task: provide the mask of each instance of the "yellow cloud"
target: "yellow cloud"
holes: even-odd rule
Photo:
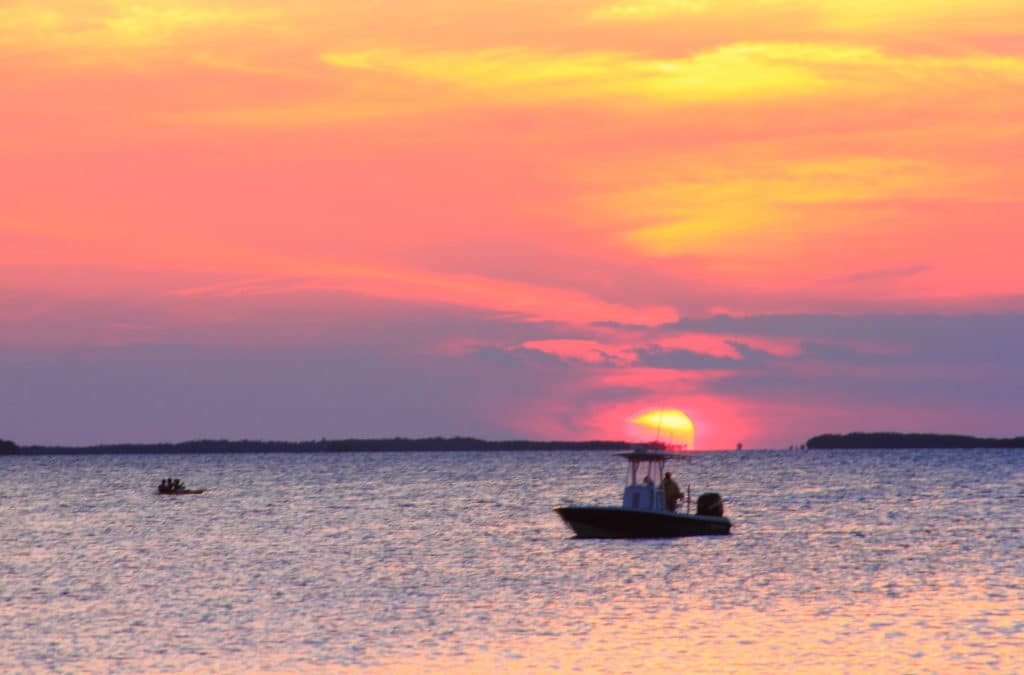
[[[565,100],[605,99],[629,104],[629,97],[675,101],[709,101],[735,99],[756,99],[797,95],[825,87],[826,82],[797,60],[765,58],[765,48],[751,45],[731,45],[686,58],[653,59],[620,52],[590,52],[558,53],[517,48],[485,50],[476,52],[430,51],[419,52],[399,49],[381,49],[357,52],[330,52],[322,56],[324,62],[342,68],[383,73],[443,83],[517,102],[547,102]]]
[[[196,3],[157,1],[147,3],[129,2],[77,5],[71,4],[59,9],[28,6],[0,8],[0,45],[37,50],[39,47],[85,49],[92,53],[92,60],[102,60],[104,49],[168,44],[176,36],[215,28],[244,25],[249,28],[256,24],[280,17],[282,13],[277,9],[216,7]]]
[[[102,20],[115,42],[140,45],[167,43],[172,36],[184,31],[194,31],[218,26],[243,25],[280,16],[280,11],[264,9],[211,8],[198,5],[190,6],[177,3],[171,4],[133,4],[122,7],[117,15]]]
[[[15,6],[13,7],[0,7],[0,44],[13,44],[23,41],[26,34],[35,34],[54,30],[60,26],[62,19],[61,14],[53,9],[28,6]]]
[[[973,0],[969,2],[937,2],[931,0],[820,0],[683,0],[618,0],[594,9],[588,16],[595,21],[626,22],[648,22],[696,16],[743,22],[746,26],[759,21],[768,29],[776,27],[781,16],[800,17],[806,29],[820,34],[824,31],[858,32],[863,35],[906,31],[909,25],[918,30],[922,25],[939,34],[949,34],[964,30],[1004,33],[1014,30],[1020,19],[1020,0]]]
[[[806,231],[830,227],[828,222],[811,222],[795,214],[798,210],[833,204],[899,199],[924,199],[957,194],[974,194],[983,177],[920,161],[871,157],[841,157],[832,159],[789,163],[773,169],[748,164],[741,172],[712,173],[685,183],[670,183],[614,196],[606,206],[628,221],[650,223],[626,229],[621,235],[624,242],[650,257],[718,253],[744,240],[744,249],[772,253],[766,247],[793,248]],[[751,245],[751,239],[762,240],[756,247]]]
[[[678,59],[655,59],[622,52],[590,52],[558,53],[516,48],[470,52],[381,49],[353,52],[332,52],[321,55],[324,62],[340,68],[382,74],[450,85],[495,100],[517,103],[544,103],[575,100],[600,100],[609,105],[629,106],[633,102],[661,101],[671,103],[783,99],[835,92],[847,97],[904,87],[911,81],[919,85],[934,80],[947,84],[951,77],[1000,76],[1024,80],[1024,60],[980,54],[962,57],[894,57],[872,47],[809,43],[735,43]]]
[[[675,107],[708,103],[746,104],[764,102],[790,103],[810,98],[846,106],[864,100],[877,107],[879,95],[892,95],[885,100],[925,99],[954,90],[973,91],[1004,87],[1006,81],[1024,80],[1024,60],[981,54],[958,57],[912,57],[891,55],[875,48],[858,45],[807,43],[735,43],[681,58],[653,58],[634,53],[609,51],[553,52],[522,47],[469,51],[390,48],[322,53],[321,61],[337,69],[345,90],[314,99],[277,102],[270,106],[192,112],[184,122],[265,126],[324,124],[401,115],[420,115],[430,110],[480,105],[547,105],[563,103],[599,104],[606,109],[648,112],[658,105]],[[181,16],[174,20],[188,24],[199,19]]]

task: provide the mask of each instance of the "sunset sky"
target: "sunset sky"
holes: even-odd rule
[[[954,432],[996,436],[1024,434],[1024,201],[1024,9],[1019,0],[487,0],[15,1],[0,5],[0,436],[22,444],[459,435],[498,439],[613,439],[644,436],[630,420],[662,407],[681,409],[693,419],[697,448],[788,447],[818,433],[875,430]]]

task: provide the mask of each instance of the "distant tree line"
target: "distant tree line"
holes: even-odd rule
[[[626,450],[633,446],[625,441],[530,441],[524,440],[490,441],[466,437],[396,438],[326,440],[290,442],[285,441],[235,440],[198,440],[176,443],[132,444],[115,444],[84,446],[19,446],[10,441],[0,440],[0,454],[40,455],[127,454],[192,454],[247,453],[377,452],[446,451],[586,450]],[[643,444],[657,449],[658,443]]]
[[[810,449],[927,449],[950,448],[1024,448],[1024,437],[1006,438],[986,438],[961,435],[916,433],[876,432],[855,432],[846,434],[827,434],[815,436],[808,440],[806,445]]]
[[[504,441],[489,441],[469,437],[397,438],[386,439],[347,439],[327,442],[331,450],[341,452],[422,451],[548,450],[624,450],[630,447],[629,443],[618,441],[586,441],[582,442],[510,440]]]

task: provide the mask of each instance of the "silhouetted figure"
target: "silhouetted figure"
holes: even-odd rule
[[[672,478],[671,472],[666,472],[662,482],[662,487],[665,499],[665,503],[667,510],[674,512],[676,510],[678,502],[681,497],[681,491],[678,485]]]

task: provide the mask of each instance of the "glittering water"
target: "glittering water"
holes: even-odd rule
[[[1024,672],[1024,452],[1011,450],[814,452],[810,451],[707,453],[674,467],[681,484],[722,492],[735,527],[730,537],[635,541],[574,540],[550,508],[567,501],[616,503],[625,466],[607,453],[452,453],[39,457],[0,457],[0,672],[306,671],[448,672],[529,671],[633,672],[651,668],[704,672]],[[201,496],[171,497],[154,495],[155,483],[169,474],[210,490]]]

